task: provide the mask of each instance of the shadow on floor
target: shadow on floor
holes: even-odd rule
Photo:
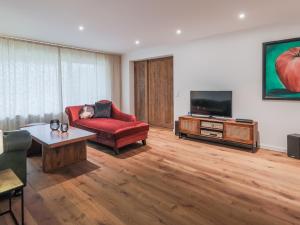
[[[29,157],[28,160],[27,183],[33,187],[37,191],[47,188],[53,185],[56,185],[61,183],[75,178],[82,175],[96,170],[100,167],[87,160],[70,165],[63,168],[58,169],[50,173],[45,174],[42,170],[41,163],[41,157]]]
[[[142,153],[149,151],[152,148],[148,145],[142,145],[141,143],[137,143],[131,144],[120,149],[120,154],[116,156],[111,148],[95,142],[88,142],[88,146],[92,148],[100,151],[105,153],[117,157],[115,158],[124,159],[129,158]]]
[[[213,147],[217,147],[219,151],[220,150],[223,151],[226,149],[241,151],[248,152],[248,153],[252,153],[252,149],[248,147],[243,147],[241,143],[241,145],[233,143],[228,143],[221,141],[216,141],[218,140],[212,141],[211,141],[208,139],[203,138],[201,139],[196,137],[194,137],[185,136],[181,138],[184,140],[187,140],[195,142],[202,143],[209,145]],[[254,153],[258,151],[259,150],[259,146],[254,152]]]
[[[85,161],[79,162],[75,164],[59,169],[53,172],[55,173],[64,176],[64,178],[69,179],[71,179],[77,177],[95,170],[99,168],[101,168],[87,160]]]

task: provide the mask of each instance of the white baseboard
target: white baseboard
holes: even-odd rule
[[[284,147],[273,146],[269,145],[262,144],[261,143],[260,148],[271,150],[274,151],[283,152],[287,152],[287,149]]]

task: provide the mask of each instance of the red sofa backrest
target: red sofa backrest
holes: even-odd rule
[[[112,118],[119,120],[130,122],[132,122],[136,121],[136,117],[133,115],[126,114],[120,111],[112,101],[112,104]],[[65,111],[68,116],[69,122],[71,126],[74,126],[74,121],[75,121],[81,118],[79,118],[79,113],[81,109],[84,106],[80,105],[82,106],[72,106],[66,107]],[[111,101],[107,100],[101,100],[97,102],[107,103],[105,102],[111,102]]]

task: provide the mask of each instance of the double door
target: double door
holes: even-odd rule
[[[134,63],[135,108],[135,113],[138,119],[147,122],[153,126],[163,127],[172,129],[174,121],[173,116],[173,57],[166,57],[168,58],[163,58],[140,61]]]

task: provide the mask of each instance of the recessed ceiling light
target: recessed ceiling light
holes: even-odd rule
[[[177,35],[179,35],[183,32],[179,29],[177,29],[176,32]]]
[[[84,26],[80,25],[78,28],[79,31],[83,31],[84,30]]]
[[[239,19],[242,19],[240,20],[245,19],[246,16],[245,13],[240,13],[239,15]]]
[[[138,41],[137,39],[135,42],[136,45],[139,45],[140,43],[139,39]]]

